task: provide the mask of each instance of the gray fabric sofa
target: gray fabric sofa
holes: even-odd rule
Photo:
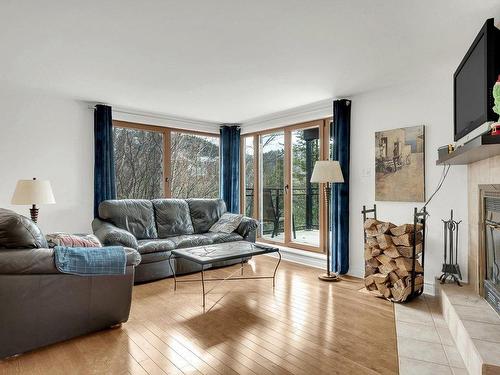
[[[140,261],[140,256],[135,249],[126,249],[127,265],[125,275],[94,276],[78,276],[60,273],[55,266],[53,249],[49,249],[41,230],[30,220],[9,210],[0,209],[0,358],[22,353],[47,345],[113,326],[128,320],[130,310],[135,267]]]
[[[173,276],[168,262],[171,251],[178,248],[185,248],[226,242],[245,241],[255,242],[256,230],[258,223],[255,219],[244,217],[238,228],[231,234],[209,232],[210,227],[226,212],[226,206],[223,200],[219,199],[158,199],[153,200],[127,199],[123,200],[110,200],[102,202],[99,207],[99,218],[94,219],[92,226],[95,234],[104,245],[120,245],[136,249],[141,255],[142,259],[135,271],[135,282],[140,283]],[[199,271],[199,266],[188,261],[179,260],[174,264],[176,274],[181,274]],[[211,267],[219,267],[240,262],[236,261],[213,263]]]

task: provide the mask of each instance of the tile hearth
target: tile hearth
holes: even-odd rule
[[[399,370],[401,375],[421,375],[425,374],[440,375],[468,375],[467,371],[444,319],[442,312],[439,298],[427,295],[422,296],[406,304],[394,304],[395,312],[399,362]]]
[[[472,287],[466,286],[460,288],[455,285],[443,285],[441,289],[441,295],[443,315],[459,351],[470,374],[500,374],[500,317],[487,302],[476,293]]]

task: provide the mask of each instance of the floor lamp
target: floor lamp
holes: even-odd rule
[[[343,175],[338,161],[330,160],[323,161],[316,161],[310,182],[313,183],[322,183],[327,205],[326,213],[327,211],[327,224],[328,238],[326,242],[327,262],[326,273],[319,275],[319,279],[325,281],[339,281],[340,279],[338,274],[330,271],[330,217],[329,213],[331,193],[331,184],[336,183],[343,183],[344,181]]]

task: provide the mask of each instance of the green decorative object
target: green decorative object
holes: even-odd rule
[[[493,87],[493,95],[495,104],[493,108],[493,111],[499,115],[499,122],[500,120],[500,74],[497,80],[497,81]]]

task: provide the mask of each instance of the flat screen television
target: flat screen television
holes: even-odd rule
[[[488,19],[477,36],[454,74],[454,141],[460,141],[470,133],[486,123],[498,120],[498,115],[493,112],[492,108],[494,104],[492,93],[492,89],[500,73],[500,30],[494,26],[494,19]]]

